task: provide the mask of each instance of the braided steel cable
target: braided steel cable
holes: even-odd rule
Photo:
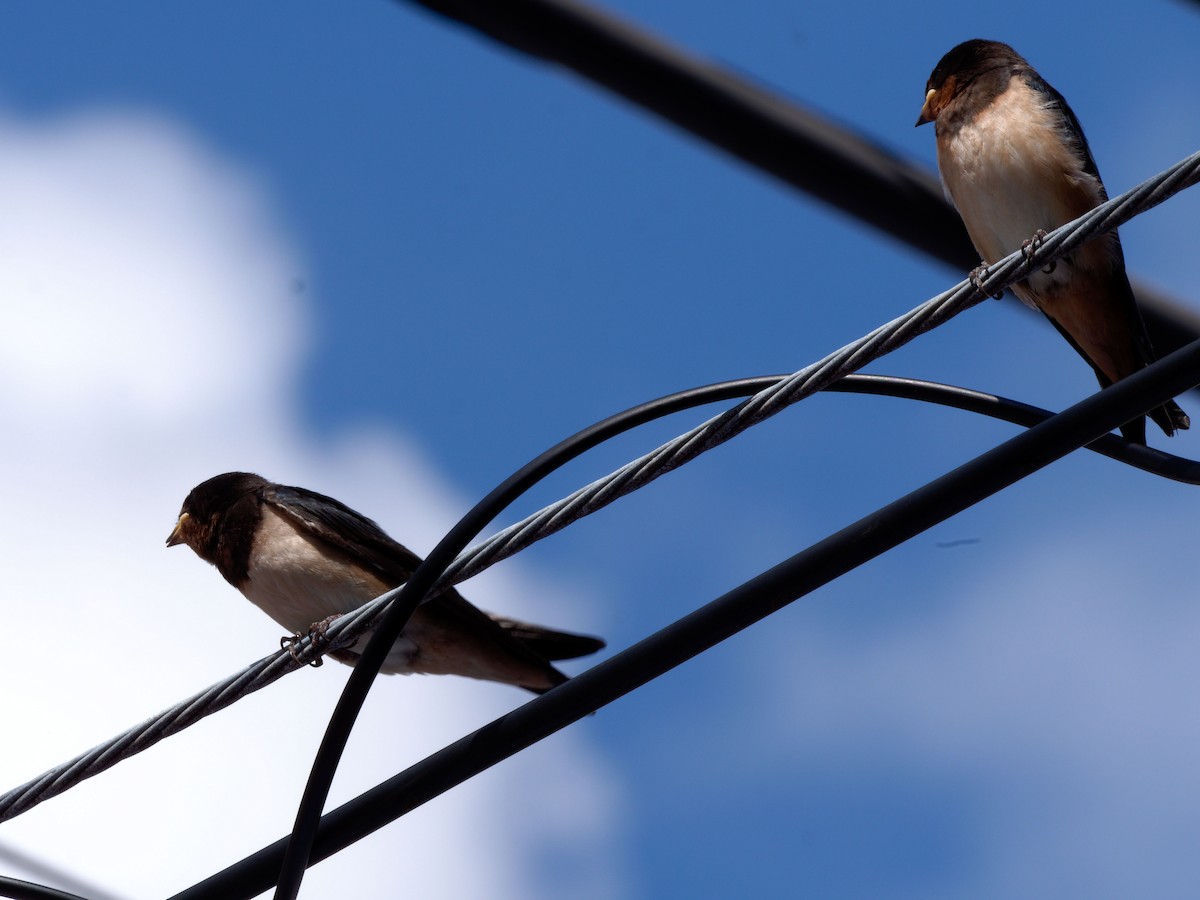
[[[969,279],[819,361],[782,380],[775,379],[748,400],[464,552],[435,584],[431,594],[460,582],[681,465],[839,379],[1008,286],[1031,271],[1065,255],[1098,232],[1116,227],[1200,180],[1200,153],[1196,153],[1147,181],[1049,234],[1026,254],[1015,252],[990,269],[977,288]],[[254,662],[233,675],[85,753],[0,796],[0,822],[16,816],[251,693],[262,688],[327,651],[350,644],[373,625],[400,589],[395,589],[332,624],[318,649],[309,637],[296,644],[298,659],[282,651]],[[1107,455],[1127,459],[1143,469],[1189,482],[1196,476],[1187,472],[1194,464],[1156,451],[1130,447]],[[719,384],[706,399],[681,404],[672,411],[742,394]]]

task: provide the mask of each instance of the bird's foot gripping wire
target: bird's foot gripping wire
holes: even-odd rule
[[[1047,232],[1042,229],[1038,229],[1033,236],[1023,241],[1021,248],[1022,254],[1028,264],[1033,254],[1038,250],[1047,236]],[[1041,270],[1045,274],[1050,274],[1057,268],[1057,261],[1052,261]]]
[[[287,649],[293,658],[298,662],[302,662],[298,648],[298,644],[307,636],[311,638],[313,647],[319,651],[322,645],[327,643],[326,634],[328,628],[336,619],[340,618],[340,614],[335,614],[311,625],[307,635],[298,632],[289,636],[285,636],[280,639],[281,649]],[[320,667],[323,663],[323,659],[319,656],[307,663],[313,667]]]
[[[1002,298],[1004,293],[1002,289],[993,295],[983,287],[983,282],[989,274],[987,263],[982,263],[968,274],[968,279],[972,286],[982,293],[988,294],[997,300]]]
[[[295,661],[299,663],[303,661],[297,648],[299,643],[304,639],[305,635],[300,632],[297,632],[291,635],[286,635],[280,638],[280,647],[287,650]],[[313,667],[320,667],[323,663],[323,659],[319,656],[307,663]]]

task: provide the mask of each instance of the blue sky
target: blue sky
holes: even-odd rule
[[[210,474],[242,468],[339,496],[421,552],[492,486],[555,441],[614,411],[670,391],[731,377],[795,371],[962,278],[558,70],[532,63],[417,9],[394,3],[72,4],[43,0],[0,28],[0,277],[9,325],[0,336],[0,409],[7,422],[3,529],[14,624],[52,641],[18,639],[0,664],[19,689],[0,700],[0,715],[31,735],[0,762],[5,788],[25,780],[273,649],[279,630],[190,554],[161,548],[186,490]],[[305,896],[391,896],[397,862],[426,896],[572,897],[1189,895],[1196,882],[1197,613],[1190,567],[1191,491],[1079,453],[905,545],[309,873]],[[463,592],[485,608],[604,634],[615,651],[1013,433],[1012,427],[889,399],[818,396],[468,584]],[[920,5],[610,3],[610,10],[933,165],[933,131],[913,128],[929,69],[953,43],[976,36],[1010,41],[1071,101],[1113,194],[1199,148],[1200,12],[1187,3],[1010,5],[988,11],[939,1]],[[310,758],[346,673],[332,664],[284,682],[0,829],[0,873],[6,848],[56,861],[116,896],[164,896],[286,832]],[[948,381],[1059,409],[1095,390],[1092,374],[1055,333],[1008,301],[982,305],[868,370]],[[452,679],[386,679],[375,688],[334,793],[342,800],[522,701],[513,689]],[[1122,229],[1131,273],[1194,302],[1190,243],[1200,207],[1193,191]],[[650,427],[570,466],[513,509],[515,519],[699,421],[699,413]],[[1151,443],[1194,458],[1198,436]]]

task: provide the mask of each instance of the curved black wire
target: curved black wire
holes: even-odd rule
[[[325,801],[348,737],[368,692],[388,652],[416,608],[440,576],[473,538],[510,504],[540,480],[593,447],[649,421],[695,406],[740,395],[747,389],[741,381],[683,391],[639,405],[601,421],[564,440],[517,471],[486,496],[449,531],[411,576],[382,617],[356,664],[331,717],[305,787],[277,883],[275,900],[295,900],[310,858]]]
[[[645,423],[697,405],[752,394],[780,379],[781,375],[719,383],[672,394],[626,410],[581,431],[540,455],[488,494],[452,528],[414,573],[376,627],[335,708],[310,774],[281,869],[276,894],[277,900],[294,900],[309,862],[327,793],[357,715],[387,653],[416,608],[449,564],[483,528],[514,500],[547,475],[606,440]],[[1025,404],[961,388],[883,376],[852,375],[831,386],[830,390],[888,394],[930,401],[992,415],[1029,427],[1054,415]],[[1113,435],[1104,435],[1089,444],[1091,449],[1140,468],[1190,483],[1200,483],[1200,464],[1130,444]]]
[[[78,895],[9,877],[0,876],[0,897],[9,898],[13,900],[88,900]]]
[[[829,390],[855,390],[928,400],[1021,423],[1039,420],[1034,427],[831,536],[541,696],[437,752],[322,817],[316,842],[317,860],[324,859],[474,775],[590,713],[862,563],[1081,446],[1179,481],[1200,484],[1200,464],[1129,445],[1120,437],[1102,433],[1200,382],[1200,340],[1057,415],[1036,408],[975,391],[907,379],[852,375]],[[224,900],[253,897],[270,888],[293,834],[266,847],[176,895],[172,900]],[[677,394],[654,404],[690,396],[695,404],[752,393],[778,379],[771,377],[727,382]]]
[[[889,376],[856,374],[847,376],[824,389],[831,392],[859,393],[923,401],[980,414],[1030,428],[1054,416],[1052,412],[1014,400],[965,388],[922,380]],[[1106,434],[1084,446],[1084,448],[1155,475],[1181,483],[1200,485],[1200,462],[1177,456],[1142,445],[1134,444],[1115,434]],[[779,376],[763,379],[762,387],[766,387]]]

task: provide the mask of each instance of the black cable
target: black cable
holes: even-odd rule
[[[973,270],[980,261],[956,212],[944,197],[935,173],[904,159],[881,143],[789,101],[717,65],[705,62],[602,10],[571,0],[405,0],[468,26],[516,50],[572,70],[700,138],[962,272]],[[1135,280],[1133,285],[1154,347],[1164,354],[1200,337],[1200,313]],[[913,93],[919,96],[925,74]]]
[[[658,676],[811,591],[1085,444],[1110,456],[1103,444],[1124,443],[1106,431],[1200,382],[1200,340],[1092,396],[829,537],[702,608],[429,757],[321,818],[311,837],[306,859],[324,859],[441,793]],[[295,843],[295,832],[175,896],[174,900],[229,900],[252,897],[271,887],[280,871],[280,862]],[[753,393],[774,378],[730,382],[673,395],[615,416],[558,446],[557,450],[608,426],[615,434],[632,426],[616,427],[623,418],[636,414],[648,422],[652,408],[683,410],[683,397],[706,403],[706,390],[730,398],[737,384]],[[1040,417],[1045,412],[962,389],[930,391],[930,384],[907,380],[853,375],[884,391],[912,386],[916,393],[938,394],[963,409],[968,402],[996,409],[1007,405],[1010,415]],[[506,483],[541,465],[552,471],[549,451]],[[428,574],[422,592],[437,578]]]
[[[0,844],[0,865],[23,872],[26,878],[57,884],[57,888],[48,887],[44,884],[10,877],[0,877],[0,897],[24,898],[29,897],[51,900],[82,900],[117,900],[117,894],[89,883],[81,876],[58,865],[47,861],[39,856],[16,848],[4,842]]]
[[[16,900],[88,900],[81,896],[52,888],[0,875],[0,897]]]
[[[922,401],[985,415],[1029,428],[1052,417],[1054,413],[1022,402],[965,388],[921,380],[889,376],[856,374],[848,376],[826,388],[830,392],[858,393]],[[1182,483],[1200,485],[1200,462],[1177,456],[1127,441],[1115,434],[1106,434],[1084,446],[1089,450],[1155,475]],[[771,382],[764,380],[763,388]]]

